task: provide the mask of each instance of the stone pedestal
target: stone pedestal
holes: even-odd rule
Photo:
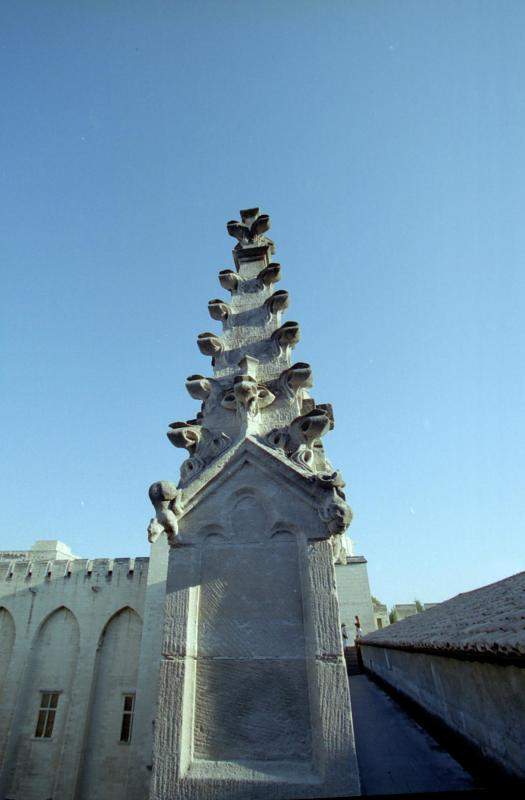
[[[211,800],[301,798],[359,794],[359,782],[352,727],[349,690],[341,644],[332,545],[318,511],[320,489],[255,442],[246,440],[204,485],[198,483],[186,498],[187,511],[180,521],[177,542],[170,554],[151,798],[155,800]]]

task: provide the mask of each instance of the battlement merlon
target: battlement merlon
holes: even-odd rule
[[[89,580],[105,579],[110,580],[147,576],[149,557],[100,558],[88,559],[81,558],[40,560],[30,557],[32,552],[28,551],[23,558],[18,557],[13,559],[5,558],[4,553],[0,553],[0,582],[8,582],[19,583],[25,586],[33,586],[44,581],[51,582],[78,577]]]

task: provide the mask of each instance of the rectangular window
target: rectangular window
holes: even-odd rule
[[[121,728],[120,737],[120,741],[127,743],[131,741],[134,710],[135,694],[125,694],[123,697],[123,708]]]
[[[35,738],[51,738],[59,699],[59,693],[45,692],[41,692],[41,697],[35,733]]]

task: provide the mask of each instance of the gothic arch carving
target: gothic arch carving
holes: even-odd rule
[[[205,525],[199,532],[198,538],[199,542],[205,546],[219,544],[227,540],[226,533],[222,525],[218,523],[210,523],[212,524]]]
[[[258,488],[250,486],[244,486],[237,489],[233,492],[230,495],[227,502],[228,507],[231,509],[238,503],[239,499],[246,497],[252,497],[262,502],[264,501],[263,495]]]
[[[293,534],[294,536],[298,534],[299,530],[297,525],[287,519],[281,519],[276,520],[271,529],[271,535],[280,531],[287,531]]]
[[[44,617],[35,633],[29,655],[22,689],[20,693],[20,734],[15,751],[11,759],[12,771],[9,782],[8,795],[31,798],[36,784],[42,797],[51,797],[64,768],[62,754],[67,742],[67,727],[71,706],[71,700],[77,668],[80,638],[80,631],[77,619],[70,609],[62,604]],[[58,700],[51,738],[44,747],[27,747],[35,733],[37,719],[43,692],[58,692]]]
[[[244,487],[239,489],[230,495],[227,505],[229,512],[230,524],[235,538],[242,540],[249,538],[260,539],[265,533],[269,526],[267,506],[263,493],[254,488]]]
[[[269,532],[270,538],[278,542],[293,541],[297,543],[299,534],[299,530],[296,524],[285,519],[278,519],[272,526]]]
[[[224,535],[218,532],[209,532],[206,536],[204,541],[207,546],[219,545],[227,541]]]
[[[78,626],[78,621],[75,614],[69,607],[64,604],[58,606],[44,616],[40,622],[36,631],[35,632],[32,645],[33,647],[36,640],[42,629],[48,622],[52,617],[59,612],[64,611],[72,617]]]
[[[139,613],[135,609],[128,605],[122,607],[113,613],[109,618],[104,625],[99,638],[98,644],[98,648],[102,647],[104,638],[109,627],[115,618],[127,611],[136,616],[142,626],[142,619]]]
[[[283,528],[279,528],[271,534],[271,539],[277,541],[277,543],[284,542],[291,542],[295,541],[295,537],[293,533],[289,530]]]
[[[129,606],[124,606],[114,613],[106,623],[99,638],[92,687],[90,710],[86,738],[83,749],[85,756],[82,768],[79,796],[80,800],[104,800],[110,796],[115,800],[124,800],[127,792],[126,783],[122,778],[130,768],[131,748],[122,746],[120,742],[124,696],[135,694],[142,629],[142,620],[137,612]],[[106,776],[104,782],[99,780],[102,773]],[[106,769],[107,764],[111,764],[111,769]]]

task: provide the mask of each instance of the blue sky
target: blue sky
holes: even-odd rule
[[[333,403],[337,426],[325,441],[331,460],[344,472],[355,517],[350,533],[368,559],[372,591],[387,602],[436,601],[524,569],[524,254],[525,5],[509,1],[267,2],[23,2],[4,3],[1,12],[1,256],[2,270],[0,548],[27,547],[37,538],[60,538],[85,557],[147,554],[146,527],[151,511],[146,488],[157,478],[176,480],[182,456],[164,437],[168,422],[193,417],[197,406],[183,388],[186,375],[210,369],[194,343],[198,332],[214,328],[207,314],[207,299],[222,295],[216,272],[231,265],[231,246],[224,223],[252,204],[269,213],[291,305],[288,318],[300,321],[302,337],[294,356],[313,365],[316,400]]]

